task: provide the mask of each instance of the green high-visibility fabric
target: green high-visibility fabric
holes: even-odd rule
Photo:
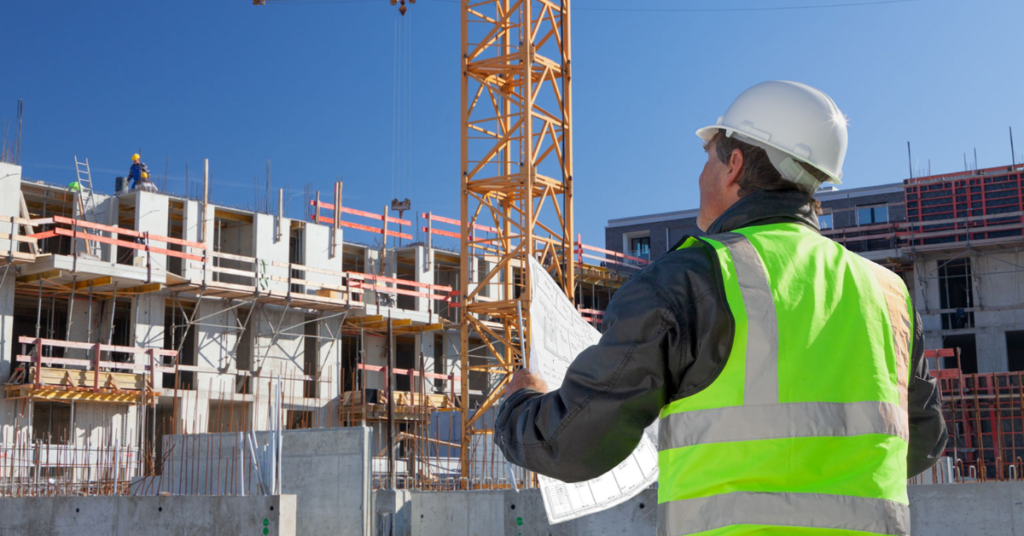
[[[736,272],[748,261],[736,262],[724,235],[699,239],[712,247],[719,260],[727,302],[736,325],[731,353],[718,378],[702,391],[662,408],[662,442],[659,458],[659,500],[662,504],[739,492],[790,494],[815,494],[822,497],[857,497],[900,505],[909,504],[906,492],[907,433],[860,433],[856,435],[822,436],[825,425],[781,422],[781,428],[793,431],[790,437],[733,441],[701,441],[699,436],[724,437],[721,433],[694,431],[685,446],[666,444],[665,438],[688,434],[687,429],[665,434],[673,414],[743,406],[751,384],[746,377],[748,350],[756,352],[767,343],[758,339],[765,330],[761,311],[747,311],[745,301],[750,302],[750,289],[741,288],[742,277]],[[743,228],[734,232],[743,236],[755,252],[770,291],[777,331],[777,400],[757,404],[760,408],[791,404],[831,404],[841,406],[876,402],[889,408],[900,404],[896,349],[886,299],[869,262],[801,224],[787,223]],[[823,514],[819,514],[814,528],[800,528],[798,515],[793,520],[795,526],[750,525],[748,520],[702,532],[715,535],[778,534],[875,534],[880,533],[844,530],[821,527]],[[662,526],[659,534],[690,534]],[[681,247],[692,247],[698,239],[690,238]],[[729,427],[738,423],[720,422],[712,426]],[[895,521],[889,526],[903,526]]]
[[[729,442],[700,445],[660,451],[659,499],[662,503],[662,490],[668,491],[679,485],[671,500],[701,497],[737,491],[768,492],[787,492],[833,494],[888,499],[907,504],[905,467],[895,455],[901,455],[905,461],[907,443],[898,437],[870,434],[849,437],[809,437]]]

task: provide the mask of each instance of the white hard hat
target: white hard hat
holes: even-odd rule
[[[842,168],[847,148],[847,120],[829,96],[817,89],[793,81],[767,81],[751,87],[738,96],[723,116],[719,118],[717,124],[700,129],[695,133],[706,142],[710,141],[721,128],[728,137],[736,136],[743,141],[764,148],[773,164],[787,180],[817,188],[820,182],[803,169],[796,161],[807,163],[825,174],[829,183],[841,184]]]

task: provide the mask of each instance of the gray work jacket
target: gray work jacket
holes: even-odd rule
[[[673,249],[635,275],[613,297],[604,315],[603,334],[598,344],[583,351],[569,368],[561,388],[546,394],[524,389],[513,394],[501,405],[495,425],[494,440],[510,462],[547,476],[573,483],[597,477],[614,468],[635,449],[645,428],[657,419],[662,406],[701,391],[715,380],[724,367],[730,352],[735,326],[728,306],[716,256],[708,245],[701,243],[681,250]],[[912,365],[913,374],[909,384],[910,443],[908,453],[908,478],[932,466],[944,449],[948,439],[937,388],[923,359],[923,331],[920,316],[915,313]],[[707,230],[711,235],[749,226],[797,221],[819,232],[816,214],[803,193],[758,191],[743,198],[721,215]]]

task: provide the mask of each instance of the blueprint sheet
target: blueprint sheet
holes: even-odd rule
[[[532,286],[530,356],[530,370],[542,376],[552,390],[560,386],[570,363],[585,349],[599,342],[600,333],[584,320],[556,283],[539,263],[531,258],[530,269]],[[632,454],[616,467],[604,475],[585,482],[571,484],[538,475],[543,500],[549,523],[556,524],[610,508],[631,498],[658,480],[657,451],[649,431]]]

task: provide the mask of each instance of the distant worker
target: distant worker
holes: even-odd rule
[[[129,171],[130,187],[131,190],[141,189],[144,191],[157,191],[156,187],[149,179],[149,173],[148,168],[145,163],[141,162],[141,156],[137,153],[132,156],[133,163]]]
[[[495,426],[495,442],[513,464],[568,482],[589,480],[613,469],[634,450],[648,425],[659,418],[659,536],[699,534],[760,535],[807,534],[910,534],[910,517],[906,481],[934,464],[948,440],[937,390],[926,370],[922,325],[902,278],[819,234],[820,205],[812,196],[823,182],[840,184],[847,145],[847,120],[829,96],[805,84],[770,80],[743,91],[716,124],[699,130],[708,159],[699,178],[700,204],[697,225],[708,235],[686,237],[616,292],[604,316],[604,332],[598,344],[583,351],[569,368],[560,389],[549,392],[542,379],[522,369],[510,380]]]

